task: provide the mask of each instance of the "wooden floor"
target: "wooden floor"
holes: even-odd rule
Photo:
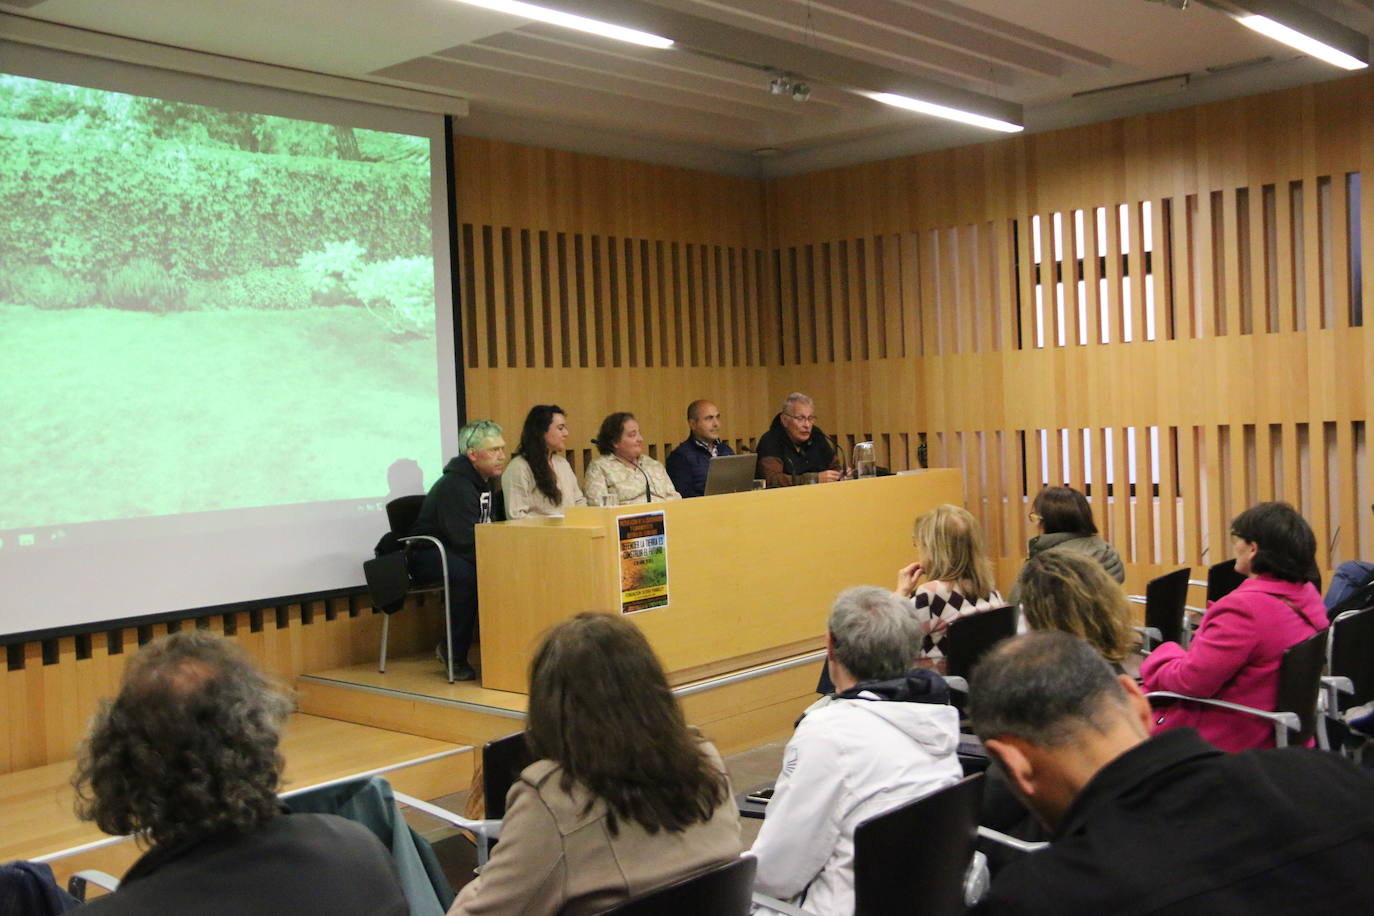
[[[282,791],[307,787],[365,771],[396,768],[386,775],[398,788],[428,799],[467,788],[471,777],[471,757],[461,745],[298,713],[289,721],[281,747],[286,761]],[[73,811],[75,796],[70,782],[75,762],[69,761],[0,776],[0,861],[31,859],[107,838],[95,825],[78,821]],[[99,867],[121,874],[120,862],[129,863],[138,853],[132,841],[123,841],[120,850],[104,850],[98,864],[86,863],[80,867]],[[59,874],[69,871],[53,863]]]
[[[379,672],[375,663],[369,662],[357,665],[312,672],[299,679],[307,683],[328,682],[333,684],[385,691],[426,699],[500,709],[523,714],[527,708],[527,695],[483,688],[478,681],[448,683],[444,668],[431,653],[414,656],[389,659],[386,673]]]

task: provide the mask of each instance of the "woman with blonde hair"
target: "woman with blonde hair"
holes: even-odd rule
[[[959,618],[1002,606],[1004,602],[995,586],[992,563],[988,557],[978,522],[966,509],[945,503],[921,516],[915,522],[913,540],[919,558],[899,571],[896,593],[910,600],[924,632],[920,657],[934,659],[944,657],[939,645],[950,623]]]
[[[1019,599],[1028,627],[1033,630],[1058,630],[1078,636],[1090,644],[1120,673],[1124,673],[1122,663],[1138,642],[1131,627],[1129,604],[1123,589],[1097,560],[1087,554],[1066,550],[1048,550],[1036,554],[1027,560],[1021,575]]]

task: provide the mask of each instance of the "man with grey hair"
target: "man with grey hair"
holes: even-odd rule
[[[1374,781],[1335,755],[1300,747],[1224,754],[1186,727],[1150,737],[1151,707],[1132,678],[1115,675],[1095,650],[1077,636],[1046,630],[1017,638],[992,649],[975,670],[970,692],[974,727],[1013,789],[1052,832],[1052,845],[1002,869],[977,914],[1234,913],[1374,913],[1374,890],[1366,871],[1374,860]]]
[[[861,822],[958,780],[962,774],[957,758],[958,712],[948,704],[948,690],[942,678],[927,670],[911,670],[923,633],[906,605],[888,589],[859,586],[840,593],[834,604],[828,622],[827,663],[837,691],[833,700],[813,707],[800,721],[785,750],[782,767],[765,819],[752,851],[757,858],[756,888],[764,893],[797,903],[818,916],[851,916],[854,911],[854,830]]]
[[[800,392],[793,392],[787,396],[769,429],[758,441],[756,477],[766,479],[768,488],[787,486],[802,483],[805,475],[815,473],[819,483],[841,480],[841,457],[828,438],[819,427],[812,398]]]
[[[112,916],[152,913],[206,913],[269,916],[315,912],[364,916],[404,916],[410,911],[388,850],[364,826],[329,814],[286,814],[277,796],[281,763],[278,741],[292,702],[257,671],[237,644],[206,631],[192,630],[157,639],[138,651],[126,667],[118,697],[104,703],[79,754],[75,779],[79,815],[115,836],[133,833],[148,850],[125,874],[118,890],[83,907],[81,911]]]
[[[502,428],[492,420],[477,420],[464,425],[458,435],[459,454],[445,466],[443,473],[428,492],[410,534],[434,536],[444,544],[447,555],[451,643],[436,648],[441,663],[452,659],[454,680],[474,680],[477,674],[467,661],[478,619],[475,525],[505,519],[500,477],[507,460]],[[442,579],[442,564],[436,550],[417,551],[412,568],[417,576],[432,581]]]

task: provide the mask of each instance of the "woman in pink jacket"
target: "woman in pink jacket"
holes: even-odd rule
[[[1140,674],[1147,690],[1166,690],[1203,698],[1215,698],[1267,710],[1275,710],[1280,662],[1284,651],[1327,627],[1323,601],[1311,581],[1316,578],[1315,537],[1307,522],[1286,502],[1260,503],[1237,516],[1231,527],[1237,572],[1248,577],[1242,585],[1209,607],[1187,651],[1173,641],[1160,646],[1143,661]],[[1179,702],[1157,708],[1155,731],[1189,725],[1220,749],[1231,751],[1274,746],[1273,726],[1265,719],[1202,704]]]

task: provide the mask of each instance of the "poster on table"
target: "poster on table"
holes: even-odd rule
[[[624,614],[669,606],[669,594],[666,548],[666,528],[664,511],[622,516],[617,519],[619,539],[621,609]]]

